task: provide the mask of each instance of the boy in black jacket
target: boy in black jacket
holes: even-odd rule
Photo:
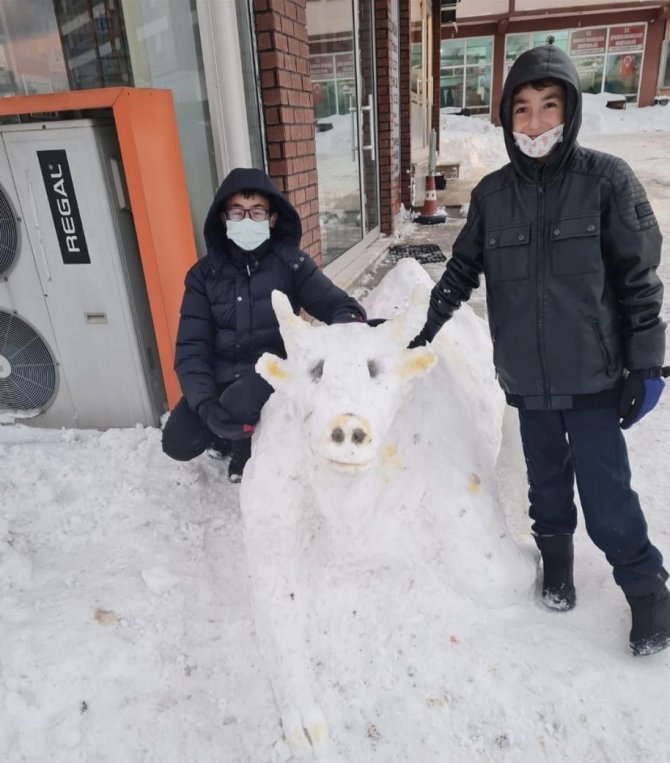
[[[325,324],[366,320],[365,311],[356,301],[331,282],[299,247],[302,231],[299,214],[263,171],[238,167],[225,178],[214,198],[203,228],[208,251],[187,273],[176,346],[175,367],[183,395],[171,414],[163,430],[163,451],[172,458],[186,462],[210,447],[224,455],[232,451],[228,474],[232,482],[239,481],[250,454],[250,440],[264,404],[273,390],[254,370],[255,363],[265,351],[285,356],[279,329],[271,304],[271,293],[275,288],[287,294],[296,313],[302,308]]]
[[[621,433],[653,408],[664,386],[665,323],[659,317],[664,289],[657,275],[662,237],[645,192],[627,164],[614,156],[581,148],[576,141],[581,121],[581,94],[578,73],[567,55],[551,44],[523,53],[514,64],[505,83],[499,114],[511,163],[484,178],[473,191],[467,221],[453,246],[453,256],[432,293],[426,324],[410,347],[430,341],[477,285],[482,272],[486,278],[488,318],[493,341],[495,369],[509,404],[517,407],[528,475],[531,525],[543,562],[543,602],[554,610],[570,610],[576,601],[573,579],[573,535],[578,520],[573,494],[575,477],[588,534],[605,555],[632,609],[631,649],[635,655],[650,654],[670,646],[670,601],[660,552],[651,544],[637,494],[632,489],[625,441]]]

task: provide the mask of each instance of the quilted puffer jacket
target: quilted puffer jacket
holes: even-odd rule
[[[511,405],[533,409],[561,409],[602,406],[615,402],[624,369],[644,369],[663,365],[665,345],[665,325],[659,316],[664,290],[656,272],[660,259],[662,236],[645,192],[628,165],[617,157],[580,147],[575,140],[581,123],[581,96],[578,75],[568,55],[551,45],[529,50],[515,62],[506,81],[499,110],[510,164],[484,178],[473,191],[466,224],[454,244],[452,257],[431,296],[430,317],[435,325],[445,321],[485,275],[489,324],[494,345],[494,362],[500,383]],[[564,83],[567,94],[564,139],[545,162],[527,157],[516,147],[512,133],[512,94],[517,86],[548,77]]]
[[[271,303],[271,291],[278,289],[287,295],[296,313],[302,308],[312,316],[326,323],[366,320],[365,311],[357,302],[329,280],[299,246],[302,232],[299,214],[264,172],[254,169],[241,168],[231,171],[215,195],[204,225],[207,254],[190,269],[186,276],[176,346],[175,369],[184,395],[191,409],[196,412],[201,403],[216,396],[230,383],[253,372],[256,361],[266,351],[285,356],[285,351]],[[269,240],[251,252],[242,250],[226,237],[225,225],[220,218],[226,199],[241,191],[255,191],[269,197],[272,211],[278,215]]]

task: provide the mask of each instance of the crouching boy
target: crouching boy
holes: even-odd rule
[[[251,437],[264,405],[273,389],[254,371],[255,363],[264,352],[286,355],[270,299],[274,288],[286,293],[296,313],[301,308],[325,323],[366,320],[365,311],[356,301],[331,282],[299,247],[302,232],[299,214],[262,170],[238,167],[225,178],[214,198],[203,227],[208,253],[187,272],[176,345],[175,368],[183,395],[170,415],[163,432],[163,451],[172,458],[186,462],[211,447],[221,455],[231,454],[228,471],[230,481],[239,482],[251,451]]]

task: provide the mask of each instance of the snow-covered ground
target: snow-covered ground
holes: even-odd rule
[[[228,483],[222,464],[205,456],[183,465],[162,455],[158,430],[49,431],[18,424],[3,424],[0,431],[0,759],[5,763],[272,763],[289,760],[267,676],[255,644],[237,487]],[[629,612],[604,560],[579,527],[576,544],[577,608],[569,613],[550,613],[540,605],[533,587],[492,603],[482,593],[482,579],[468,581],[454,569],[458,590],[450,584],[450,556],[439,552],[474,527],[466,512],[450,537],[416,537],[434,551],[434,566],[405,570],[401,558],[384,573],[352,580],[357,615],[333,609],[331,626],[313,644],[318,687],[333,739],[329,763],[466,763],[559,761],[623,763],[670,760],[665,701],[670,673],[670,652],[637,660],[628,654]],[[587,101],[583,143],[621,154],[640,172],[666,236],[670,240],[670,191],[665,173],[670,161],[670,107],[609,111]],[[665,395],[654,412],[627,434],[634,477],[655,543],[670,556],[670,474],[665,453],[670,437],[670,396]],[[483,165],[493,169],[506,159],[499,130],[475,119],[449,116],[442,146],[464,134],[457,151],[463,167]],[[405,478],[421,482],[459,458],[462,427],[455,426]],[[434,405],[448,414],[453,401],[429,374],[414,390],[428,417]],[[523,504],[506,505],[512,531],[528,551]],[[368,297],[378,311],[395,302],[386,280]],[[499,436],[484,416],[476,422],[486,442]],[[446,479],[441,500],[448,513],[453,492]],[[480,382],[467,368],[460,382],[468,389]],[[277,442],[277,464],[290,457]],[[660,271],[670,283],[670,269],[665,261]],[[484,384],[487,404],[497,394]],[[480,358],[479,374],[492,371]],[[465,342],[454,321],[454,338]],[[319,609],[328,615],[328,600]]]

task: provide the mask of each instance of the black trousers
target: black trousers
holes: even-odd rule
[[[611,408],[588,410],[540,411],[519,410],[520,427],[529,485],[530,516],[533,521],[532,530],[537,535],[574,533],[577,523],[577,512],[574,501],[574,487],[575,479],[583,512],[586,529],[591,539],[605,554],[612,567],[615,580],[628,595],[639,596],[658,590],[664,583],[660,575],[663,560],[660,551],[649,541],[646,522],[636,492],[630,487],[631,474],[626,446],[616,409]]]
[[[181,461],[188,461],[200,455],[209,447],[214,447],[224,453],[230,452],[230,441],[216,437],[201,421],[197,414],[191,410],[183,396],[171,412],[162,432],[162,445],[164,453],[174,459]]]

